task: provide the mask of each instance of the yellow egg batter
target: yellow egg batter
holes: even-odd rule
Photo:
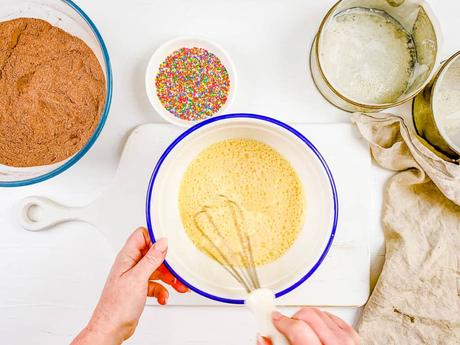
[[[222,252],[233,260],[232,264],[248,265],[238,259],[242,246],[239,239],[238,228],[249,237],[256,266],[271,263],[280,257],[292,246],[298,235],[303,222],[305,202],[302,184],[291,164],[280,154],[269,146],[259,141],[247,139],[232,139],[215,143],[198,154],[189,165],[182,179],[179,194],[179,210],[186,233],[198,249],[209,255],[219,256],[202,231],[213,241],[217,243]],[[200,213],[206,205],[208,213]],[[219,228],[220,236],[215,232]]]

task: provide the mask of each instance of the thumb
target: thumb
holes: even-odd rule
[[[152,274],[160,267],[164,260],[167,252],[168,246],[168,242],[166,238],[161,238],[156,242],[152,246],[140,261],[133,267],[132,271],[134,275],[138,276],[147,281]]]

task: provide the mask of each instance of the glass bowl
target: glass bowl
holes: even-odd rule
[[[69,0],[3,0],[0,9],[0,22],[22,17],[37,18],[45,20],[52,24],[81,39],[91,48],[102,66],[106,81],[106,97],[104,107],[97,127],[87,143],[76,153],[70,157],[62,161],[49,165],[20,168],[3,165],[0,164],[0,187],[15,187],[28,185],[44,181],[57,175],[68,169],[84,156],[86,152],[90,149],[97,139],[104,125],[107,118],[111,102],[112,92],[112,74],[110,61],[107,49],[103,40],[97,28],[90,18],[73,2]]]

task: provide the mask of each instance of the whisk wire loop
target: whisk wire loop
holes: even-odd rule
[[[217,262],[234,278],[238,281],[248,293],[261,287],[259,278],[257,272],[250,238],[247,232],[243,230],[244,216],[242,209],[236,202],[224,195],[220,194],[217,196],[222,199],[225,207],[229,208],[233,225],[237,234],[241,249],[236,253],[231,247],[213,217],[212,212],[216,207],[206,205],[202,206],[201,210],[194,215],[194,222],[196,227],[204,238],[211,246],[218,255],[217,255],[210,250],[205,248],[206,253]],[[213,231],[208,232],[199,220],[201,216],[205,216]],[[211,233],[217,237],[218,241],[212,239]],[[239,259],[237,264],[233,258],[236,256]]]

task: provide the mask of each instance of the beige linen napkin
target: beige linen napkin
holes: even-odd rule
[[[378,164],[385,168],[399,172],[388,181],[385,189],[382,213],[382,218],[386,243],[386,259],[380,278],[363,312],[358,328],[363,344],[431,344],[460,344],[460,205],[460,165],[442,160],[423,145],[417,135],[408,128],[401,117],[388,114],[352,114],[352,120],[358,127],[362,135],[369,141],[372,153]]]

